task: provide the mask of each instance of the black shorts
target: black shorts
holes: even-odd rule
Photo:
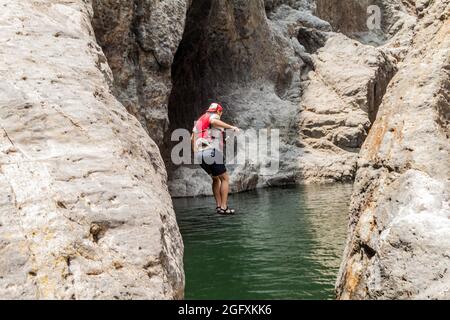
[[[200,163],[201,168],[205,170],[207,173],[213,177],[217,177],[222,175],[228,171],[225,166],[223,153],[216,149],[209,149],[196,153],[196,157],[197,163]]]

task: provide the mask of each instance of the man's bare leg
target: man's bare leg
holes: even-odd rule
[[[221,190],[221,179],[218,177],[213,177],[213,181],[212,186],[213,193],[216,201],[216,205],[217,207],[221,207],[222,203]]]
[[[223,210],[226,210],[228,207],[228,203],[229,183],[229,176],[227,172],[219,177],[221,182],[220,189],[221,201],[221,205],[220,205]]]

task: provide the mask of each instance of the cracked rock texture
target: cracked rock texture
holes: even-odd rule
[[[0,187],[2,191],[0,199],[0,298],[5,299],[171,299],[183,297],[184,277],[182,261],[183,247],[166,184],[166,171],[157,147],[139,123],[110,92],[112,74],[101,49],[97,44],[92,26],[93,10],[89,1],[67,1],[61,0],[21,1],[1,0],[0,57]],[[163,62],[167,54],[163,45],[162,52],[154,52]]]
[[[361,151],[351,207],[349,238],[337,285],[337,294],[339,299],[450,299],[450,73],[450,2],[446,0],[415,1],[418,20],[412,35],[411,45],[399,66],[399,70],[387,90],[377,118]]]
[[[138,0],[128,1],[106,0],[92,0],[94,11],[93,26],[99,43],[103,49],[114,76],[114,94],[130,113],[136,116],[153,139],[161,146],[164,135],[168,129],[169,123],[167,106],[170,93],[172,89],[171,68],[176,50],[183,34],[186,13],[190,0]]]

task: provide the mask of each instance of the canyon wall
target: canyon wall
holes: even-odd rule
[[[184,295],[183,247],[167,187],[165,167],[156,145],[148,136],[139,122],[115,99],[112,74],[92,28],[93,10],[88,1],[21,1],[1,0],[2,16],[0,59],[1,74],[0,89],[0,184],[2,191],[0,203],[0,298],[5,299],[180,299]]]
[[[433,1],[416,1],[417,6],[418,22],[414,30],[412,41],[404,60],[399,65],[399,71],[389,85],[377,118],[361,151],[351,207],[349,238],[337,285],[337,294],[339,299],[450,299],[450,291],[450,175],[450,2],[446,0]]]
[[[217,101],[225,105],[224,119],[244,129],[280,129],[280,147],[279,170],[269,175],[264,174],[265,167],[271,163],[272,157],[262,158],[256,163],[229,164],[233,192],[261,187],[292,184],[335,182],[352,182],[355,176],[357,156],[374,119],[386,87],[396,71],[395,58],[381,49],[366,44],[334,31],[329,23],[315,16],[316,6],[314,1],[252,1],[193,1],[189,10],[184,35],[174,61],[172,76],[175,84],[169,101],[169,117],[172,129],[181,128],[191,129],[195,120],[207,107],[210,102]],[[172,166],[166,156],[170,177],[169,186],[172,195],[178,197],[211,194],[209,177],[196,166]]]

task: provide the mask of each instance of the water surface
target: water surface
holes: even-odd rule
[[[185,245],[185,268],[186,280],[185,299],[334,299],[334,286],[346,238],[348,207],[352,186],[339,184],[335,185],[291,187],[260,190],[231,196],[230,203],[239,213],[231,218],[214,214],[215,205],[212,198],[174,199],[175,210]]]

